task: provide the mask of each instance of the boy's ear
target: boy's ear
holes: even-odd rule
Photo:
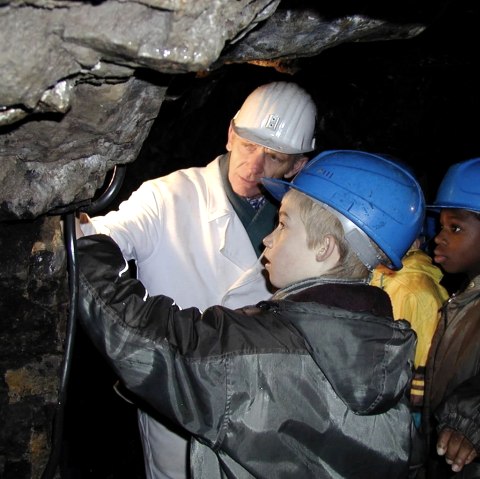
[[[307,162],[308,161],[308,157],[306,156],[302,156],[302,157],[295,160],[291,168],[284,176],[284,178],[288,179],[296,175],[303,167]]]
[[[318,246],[316,254],[316,260],[319,262],[324,261],[330,257],[335,249],[336,243],[334,237],[330,235],[326,235],[323,239],[320,245]]]

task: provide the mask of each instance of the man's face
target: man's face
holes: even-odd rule
[[[306,162],[307,158],[301,155],[288,155],[274,151],[239,137],[230,125],[227,145],[227,149],[230,153],[230,162],[228,176],[231,185],[234,192],[240,196],[247,197],[253,197],[261,194],[260,185],[260,179],[263,177],[280,178],[289,178],[295,175]]]

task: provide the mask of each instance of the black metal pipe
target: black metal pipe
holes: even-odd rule
[[[63,431],[68,382],[71,368],[73,352],[73,346],[77,322],[76,319],[76,314],[78,306],[78,273],[76,261],[76,245],[75,222],[75,214],[72,212],[63,216],[64,228],[64,238],[66,247],[67,257],[68,280],[70,295],[70,306],[66,330],[65,349],[59,384],[59,389],[57,401],[57,407],[53,423],[51,453],[46,467],[42,475],[42,479],[48,479],[53,478],[59,462],[62,446]]]
[[[116,165],[110,182],[107,188],[97,200],[85,207],[85,203],[74,205],[51,212],[49,214],[62,214],[64,226],[64,239],[66,248],[68,277],[70,296],[70,306],[66,329],[65,348],[59,383],[57,406],[53,423],[50,457],[42,475],[42,479],[53,479],[61,457],[65,410],[67,399],[67,391],[72,363],[74,341],[77,324],[77,314],[79,297],[76,235],[75,228],[76,212],[80,210],[92,215],[105,208],[114,199],[121,187],[126,173],[126,165]]]
[[[81,209],[90,215],[93,215],[106,208],[115,197],[118,193],[121,188],[126,172],[126,165],[115,165],[113,173],[110,183],[106,189],[99,198],[89,205]]]

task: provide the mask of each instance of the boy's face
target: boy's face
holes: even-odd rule
[[[260,186],[262,177],[275,178],[289,178],[296,174],[308,159],[297,155],[291,155],[279,153],[239,137],[230,125],[227,145],[227,149],[230,153],[230,160],[228,176],[231,185],[234,192],[240,196],[245,197],[253,197],[261,194]]]
[[[463,209],[446,209],[441,209],[440,218],[441,230],[435,238],[436,246],[434,252],[434,261],[438,264],[448,273],[466,273],[471,279],[480,273],[480,249],[478,246],[480,243],[480,220],[472,213]]]
[[[315,250],[307,248],[307,237],[305,227],[296,208],[288,199],[288,194],[282,202],[279,212],[279,220],[278,225],[272,233],[264,238],[263,242],[266,248],[264,252],[265,266],[268,272],[271,283],[278,288],[283,288],[295,282],[305,279],[318,276],[319,273]]]

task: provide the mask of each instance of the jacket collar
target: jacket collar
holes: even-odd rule
[[[272,300],[286,299],[297,302],[315,302],[325,306],[339,308],[353,312],[368,312],[376,316],[393,318],[392,306],[388,295],[382,289],[367,285],[369,280],[358,280],[323,276],[321,277],[308,279],[294,284],[276,292],[273,296]]]
[[[227,154],[221,155],[207,165],[205,169],[207,203],[208,217],[209,221],[214,221],[224,216],[228,216],[232,214],[232,209],[223,185],[222,175],[220,166],[222,162],[227,161]]]
[[[257,255],[251,243],[248,235],[245,229],[229,201],[224,187],[221,170],[221,164],[229,159],[227,154],[226,154],[218,157],[206,166],[205,175],[205,193],[207,196],[207,206],[208,222],[214,223],[212,238],[215,238],[214,242],[217,246],[220,253],[226,258],[244,271],[236,283],[236,287],[255,280],[260,273],[261,265],[257,265]]]
[[[288,286],[277,291],[272,298],[272,300],[276,300],[285,299],[293,294],[296,294],[314,286],[322,285],[327,284],[368,284],[367,279],[352,280],[345,278],[337,278],[326,275],[325,276],[319,277],[309,278],[292,284]]]

